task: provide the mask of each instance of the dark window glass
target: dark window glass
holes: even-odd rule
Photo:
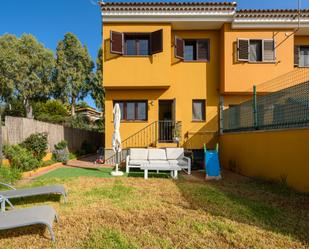
[[[192,120],[195,121],[205,121],[205,100],[193,100],[192,105]]]
[[[200,39],[198,40],[185,40],[184,53],[184,60],[187,61],[194,61],[198,60],[205,61],[209,61],[209,40],[207,39]]]
[[[150,38],[149,35],[142,35],[136,34],[138,35],[132,34],[125,34],[125,54],[128,55],[140,55],[145,56],[149,55],[149,42]]]
[[[132,39],[127,39],[126,42],[126,54],[129,55],[135,55],[136,53],[136,41]]]
[[[260,61],[262,61],[262,40],[250,40],[249,49],[249,60],[253,62]]]
[[[126,105],[126,119],[129,120],[134,120],[135,118],[135,103],[133,102],[128,102]]]
[[[140,120],[145,120],[146,118],[146,103],[144,102],[141,102],[137,103],[137,119]]]
[[[115,101],[114,104],[117,103],[119,104],[121,111],[121,116],[122,120],[135,121],[136,119],[136,121],[140,120],[145,121],[147,120],[147,112],[148,110],[147,105],[147,101]]]
[[[147,39],[143,39],[139,40],[139,54],[142,55],[148,55],[149,53],[149,40]]]
[[[195,42],[189,41],[185,41],[184,58],[186,60],[196,60],[196,42],[194,41]]]
[[[308,67],[309,65],[309,47],[305,46],[301,46],[300,48],[299,61],[299,66],[304,67]]]

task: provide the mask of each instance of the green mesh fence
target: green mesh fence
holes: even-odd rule
[[[309,127],[309,81],[293,86],[284,89],[273,93],[256,97],[257,101],[255,103],[254,98],[250,100],[230,108],[223,111],[223,132],[230,132],[254,130],[261,130],[287,128]]]

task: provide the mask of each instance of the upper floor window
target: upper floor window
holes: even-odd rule
[[[237,42],[237,49],[238,61],[259,62],[271,62],[275,61],[275,43],[273,39],[238,39]]]
[[[178,37],[175,37],[175,57],[181,59],[185,61],[209,61],[210,53],[210,49],[209,40],[207,39],[192,39],[184,40]]]
[[[163,51],[163,29],[148,33],[126,33],[111,31],[110,38],[110,52],[114,54],[126,55],[137,56],[146,56],[155,54]]]
[[[150,36],[148,34],[142,35],[125,34],[124,40],[125,38],[125,49],[124,54],[127,55],[149,55]]]
[[[148,101],[115,101],[114,104],[118,103],[121,111],[121,120],[128,121],[145,121],[148,119],[147,114],[148,109],[147,102]]]
[[[294,63],[296,66],[303,67],[309,67],[309,46],[301,46],[297,45],[296,47],[295,45],[294,56]]]

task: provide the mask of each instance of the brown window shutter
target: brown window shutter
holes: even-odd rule
[[[184,40],[176,36],[175,37],[175,57],[179,59],[184,59]]]
[[[249,39],[238,39],[237,42],[238,61],[248,61],[249,59]]]
[[[153,54],[159,53],[163,51],[163,30],[162,29],[152,32],[150,36],[151,40],[151,46],[150,53]]]
[[[210,53],[210,51],[209,40],[205,40],[207,39],[203,40],[197,40],[197,60],[205,60],[209,61]]]
[[[110,53],[117,54],[123,54],[123,51],[124,37],[123,33],[114,31],[111,31],[110,34],[111,45],[110,48]]]
[[[274,40],[263,40],[263,61],[275,61],[275,44]]]
[[[299,45],[295,45],[294,48],[294,64],[295,66],[299,66],[299,58],[300,46]]]

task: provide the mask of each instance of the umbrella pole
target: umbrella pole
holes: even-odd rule
[[[122,176],[123,174],[123,172],[121,171],[119,171],[119,152],[117,149],[116,156],[116,164],[115,171],[113,171],[110,173],[114,176]]]

